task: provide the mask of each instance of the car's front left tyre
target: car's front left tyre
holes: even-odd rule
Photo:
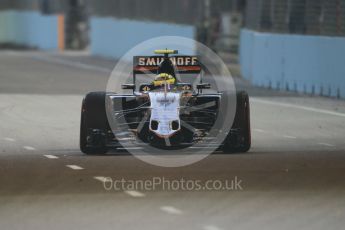
[[[233,124],[230,131],[224,141],[222,149],[224,153],[243,153],[249,151],[251,144],[251,139],[250,116],[250,111],[249,96],[245,91],[241,91],[236,94],[237,100],[236,112]]]

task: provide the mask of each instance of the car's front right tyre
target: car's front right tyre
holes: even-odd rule
[[[97,142],[97,145],[90,144],[88,139],[90,138],[89,130],[98,130],[103,132],[107,131],[109,125],[107,119],[105,106],[105,102],[106,92],[92,92],[87,94],[83,100],[82,105],[81,111],[80,134],[80,150],[84,153],[90,155],[105,154],[108,150],[105,144],[105,136],[99,135],[102,139]]]

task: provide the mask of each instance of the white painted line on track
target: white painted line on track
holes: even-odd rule
[[[145,197],[145,194],[138,191],[132,190],[128,190],[123,192],[125,192],[125,193],[133,197]]]
[[[49,155],[44,155],[46,158],[51,159],[58,159],[58,157],[54,155],[51,155],[47,154]]]
[[[7,137],[3,139],[6,141],[13,142],[15,142],[15,139]]]
[[[321,143],[318,143],[318,145],[321,145],[330,147],[334,147],[336,146],[328,143],[319,142]]]
[[[111,181],[111,178],[107,177],[99,176],[94,176],[93,178],[103,183],[107,181]]]
[[[290,139],[297,139],[297,137],[288,135],[284,135],[283,137]]]
[[[34,147],[28,146],[23,146],[24,149],[29,151],[33,151],[36,150]]]
[[[269,105],[281,106],[282,107],[299,109],[307,111],[320,113],[330,115],[342,117],[345,117],[345,113],[336,112],[322,109],[319,109],[311,107],[302,106],[286,103],[277,102],[261,99],[255,98],[251,98],[251,101]]]
[[[202,227],[204,228],[202,229],[207,230],[220,230],[222,229],[214,225],[206,225]]]
[[[46,63],[60,64],[64,65],[81,69],[92,70],[107,73],[111,73],[112,69],[95,65],[88,64],[76,61],[66,60],[62,58],[46,55],[30,54],[28,54],[23,56],[28,57],[35,59],[39,61],[48,62]],[[10,51],[9,51],[5,53],[15,56],[22,56],[24,55],[21,53]]]
[[[60,64],[72,67],[84,69],[89,70],[99,71],[100,72],[111,73],[112,70],[107,68],[102,67],[88,64],[84,64],[84,63],[67,60],[65,60],[60,58],[44,55],[46,56],[34,55],[29,55],[33,58],[40,61],[52,63],[56,64]]]
[[[74,170],[80,170],[85,169],[77,165],[67,165],[65,166]]]
[[[182,210],[176,208],[172,206],[161,206],[160,209],[161,210],[164,212],[169,213],[167,214],[180,215],[183,213]]]
[[[261,129],[254,129],[252,130],[260,133],[265,133],[267,132]]]

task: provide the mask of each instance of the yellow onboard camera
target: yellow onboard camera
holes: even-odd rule
[[[178,54],[178,50],[164,49],[160,49],[162,50],[155,50],[154,53],[157,54],[167,54],[165,55],[170,54]]]

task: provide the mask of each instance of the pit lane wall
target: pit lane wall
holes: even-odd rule
[[[24,46],[36,48],[45,50],[58,49],[58,15],[43,15],[38,12],[32,11],[21,11],[7,10],[5,11],[0,11],[0,44],[7,44]]]
[[[100,17],[92,16],[90,22],[90,47],[92,55],[98,55],[107,57],[118,58],[122,57],[129,50],[145,40],[161,36],[180,36],[194,39],[194,26],[155,22],[120,19],[109,17]],[[196,45],[192,42],[189,44],[180,44],[186,47],[193,47]],[[148,55],[153,55],[151,50],[147,54]],[[171,47],[159,47],[162,48],[173,48]]]
[[[345,37],[339,37],[294,35],[263,33],[253,31],[246,29],[241,30],[240,47],[240,57],[241,71],[243,76],[257,86],[270,87],[276,89],[292,90],[307,93],[319,95],[340,97],[345,98]]]

